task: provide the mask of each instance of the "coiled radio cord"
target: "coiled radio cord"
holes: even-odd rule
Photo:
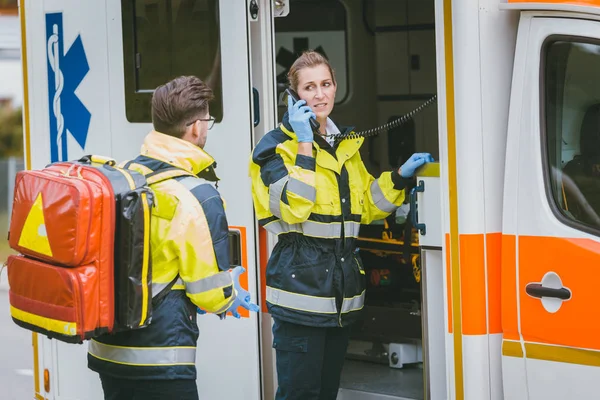
[[[430,105],[435,102],[437,98],[437,93],[418,107],[407,114],[393,121],[372,129],[364,130],[366,131],[351,132],[344,134],[328,134],[323,136],[334,138],[335,142],[348,139],[355,139],[361,137],[367,137],[374,136],[384,131],[398,127],[404,124],[411,119],[417,114]]]

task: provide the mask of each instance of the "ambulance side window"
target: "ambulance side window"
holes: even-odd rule
[[[219,122],[223,117],[220,46],[219,0],[177,0],[167,1],[145,0],[121,0],[123,29],[123,39],[126,117],[131,122],[151,122],[151,98],[155,88],[178,76],[185,75],[194,75],[207,82],[214,92],[215,98],[210,104],[210,113]]]
[[[545,161],[547,173],[548,190],[555,213],[566,224],[597,235],[600,229],[600,43],[580,38],[571,38],[551,37],[546,42],[542,53],[543,57],[542,66],[543,83],[542,98],[544,120],[541,125],[546,147]]]

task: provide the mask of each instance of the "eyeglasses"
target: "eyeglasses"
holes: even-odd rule
[[[209,118],[205,119],[196,119],[190,122],[185,125],[186,127],[191,125],[198,121],[207,121],[208,123],[208,130],[212,129],[213,126],[215,121],[215,117],[211,116]]]

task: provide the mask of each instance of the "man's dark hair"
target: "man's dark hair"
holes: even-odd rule
[[[194,76],[180,76],[156,88],[152,98],[152,120],[154,128],[158,132],[180,138],[184,135],[186,128],[186,123],[192,122],[196,119],[202,118],[208,109],[208,102],[214,98],[211,88],[198,78]]]

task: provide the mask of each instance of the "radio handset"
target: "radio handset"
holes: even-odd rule
[[[320,134],[319,131],[320,125],[318,121],[316,121],[316,119],[311,117],[309,120],[312,129],[314,134]],[[285,90],[288,96],[292,99],[294,105],[298,100],[299,102],[299,97],[297,93],[292,89],[288,88]]]

